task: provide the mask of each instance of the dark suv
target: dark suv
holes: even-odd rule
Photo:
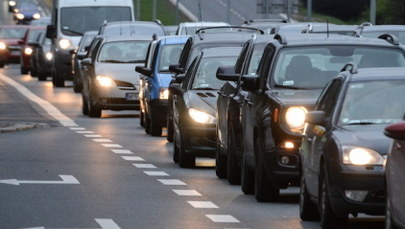
[[[305,122],[305,116],[308,111],[312,110],[321,90],[331,78],[337,75],[339,70],[348,62],[355,62],[360,67],[392,67],[401,66],[404,56],[404,52],[396,38],[388,35],[383,36],[379,39],[357,38],[348,36],[304,35],[286,38],[276,34],[274,41],[269,42],[264,51],[256,76],[248,75],[242,77],[243,84],[242,89],[248,93],[242,105],[241,118],[243,129],[243,135],[244,153],[242,161],[242,186],[254,186],[255,196],[258,201],[269,201],[277,199],[280,189],[286,188],[291,185],[297,185],[299,178],[299,157],[298,150],[301,144],[301,138]]]

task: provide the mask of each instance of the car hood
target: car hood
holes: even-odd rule
[[[189,102],[189,106],[187,107],[191,108],[191,107],[199,110],[204,111],[211,115],[215,117],[215,112],[217,103],[218,91],[216,90],[206,90],[208,91],[200,90],[191,90],[187,92],[187,97]]]
[[[385,156],[387,154],[391,143],[391,139],[390,139],[384,135],[384,129],[388,124],[379,124],[377,125],[358,125],[344,126],[339,128],[334,131],[334,135],[340,143],[341,145],[358,146],[369,148],[376,150]]]
[[[272,90],[268,92],[268,96],[270,96],[274,98],[279,101],[279,103],[289,106],[290,105],[301,105],[314,106],[322,90],[321,89],[305,90],[287,90],[283,89],[285,90]]]
[[[128,63],[98,63],[96,67],[96,74],[99,75],[104,75],[112,77],[115,80],[117,80],[129,82],[135,85],[139,85],[139,74],[134,71],[135,67],[139,65],[139,66],[144,64],[138,63],[140,64]]]

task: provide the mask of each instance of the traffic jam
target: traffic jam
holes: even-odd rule
[[[235,215],[210,213],[207,209],[220,207],[209,201],[187,201],[195,208],[203,208],[209,222],[220,223],[212,226],[191,217],[192,212],[175,214],[177,207],[152,211],[145,205],[160,205],[146,198],[133,214],[146,209],[145,223],[139,225],[95,216],[92,224],[87,224],[87,228],[209,228],[405,228],[405,166],[405,81],[405,25],[339,25],[326,22],[299,22],[282,19],[265,19],[249,20],[237,25],[221,22],[183,22],[173,28],[158,21],[136,21],[133,0],[105,0],[89,1],[63,0],[53,1],[49,16],[40,10],[35,0],[8,0],[6,6],[13,23],[0,25],[0,82],[16,85],[19,78],[22,84],[42,86],[59,93],[57,98],[74,98],[75,107],[67,107],[71,99],[66,99],[63,109],[76,112],[74,116],[57,112],[43,102],[38,104],[59,126],[79,133],[117,154],[149,176],[157,177],[162,185],[186,185],[181,180],[168,179],[169,173],[158,169],[168,165],[172,174],[191,174],[195,188],[210,185],[204,183],[220,181],[222,185],[206,192],[218,199],[226,196],[226,185],[240,198],[251,197],[241,214],[246,217],[265,210],[254,210],[272,205],[273,212],[287,204],[292,204],[294,223],[283,227],[260,215],[262,222],[242,224]],[[42,225],[37,211],[27,224],[18,224],[18,219],[9,217],[11,213],[0,213],[0,228],[35,228],[85,228],[59,219],[58,224]],[[114,134],[124,129],[138,143],[127,149],[82,126],[88,122],[98,130],[108,129],[107,135],[114,140]],[[84,180],[68,175],[58,175],[67,184],[85,186]],[[128,189],[140,188],[145,195],[156,188],[137,179],[135,186]],[[179,196],[200,196],[196,190],[172,189]],[[180,217],[165,224],[152,224],[164,210],[163,217]],[[41,128],[41,138],[56,139],[58,134],[45,132],[55,128]],[[107,171],[121,170],[121,161],[116,167],[92,172],[108,177]],[[66,152],[82,143],[71,140],[68,147],[58,143]],[[4,189],[9,177],[0,175],[0,189]],[[156,201],[165,206],[165,195],[157,194]],[[33,194],[39,190],[32,188],[30,200],[43,199]],[[81,203],[86,215],[94,207]],[[122,210],[119,204],[107,198],[110,205]],[[17,185],[31,182],[19,176]],[[136,151],[145,151],[144,157],[132,155]],[[25,95],[24,99],[34,101],[34,95]],[[115,128],[110,122],[119,122],[123,125]],[[370,218],[372,222],[367,226],[360,224]],[[65,216],[73,215],[74,210],[68,210]],[[142,130],[132,133],[130,127]],[[5,74],[14,71],[14,78]],[[0,138],[12,133],[0,133]],[[36,160],[38,156],[33,156],[28,160]],[[46,104],[56,101],[56,96]],[[297,197],[286,201],[290,195]],[[61,205],[70,205],[68,200]],[[25,141],[22,136],[17,141]]]

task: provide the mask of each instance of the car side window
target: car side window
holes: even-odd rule
[[[243,65],[248,51],[250,46],[251,41],[249,41],[245,43],[243,47],[235,64],[235,66],[234,68],[236,73],[239,74],[242,72]]]
[[[257,69],[257,72],[260,72],[260,89],[264,89],[267,84],[268,86],[269,79],[271,78],[270,75],[271,70],[270,72],[271,65],[276,49],[276,48],[273,44],[269,44],[265,49],[265,50],[261,59],[259,65]]]
[[[315,110],[320,110],[325,112],[327,117],[330,117],[336,104],[337,100],[339,96],[339,92],[342,84],[342,79],[335,79],[328,84],[322,92],[316,107]]]
[[[191,84],[192,80],[193,77],[192,77],[195,71],[196,66],[198,66],[199,60],[202,58],[199,56],[197,56],[193,61],[188,70],[186,73],[185,79],[184,80],[182,84],[182,88],[185,89],[189,88],[189,84]]]
[[[95,59],[96,61],[96,57],[102,42],[101,43],[101,39],[99,40],[98,41],[93,48],[93,50],[90,50],[90,57],[94,63]]]

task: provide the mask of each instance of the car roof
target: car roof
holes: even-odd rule
[[[174,36],[168,36],[160,37],[158,40],[163,43],[166,44],[184,44],[190,36],[186,35],[182,36],[172,35]]]
[[[405,25],[375,25],[373,26],[363,26],[363,32],[367,32],[376,31],[376,32],[381,31],[387,31],[387,32],[391,30],[392,31],[405,31]]]
[[[325,33],[329,30],[331,33],[336,32],[341,32],[345,31],[350,32],[354,32],[358,26],[356,25],[345,25],[327,24],[323,25],[319,25],[311,28],[307,28],[303,30],[303,32],[314,33]]]
[[[233,41],[249,40],[247,39],[252,38],[254,38],[253,37],[255,33],[247,32],[219,32],[217,33],[205,33],[201,35],[199,34],[192,35],[190,38],[195,42],[192,43],[218,43],[225,42],[229,43]]]
[[[203,21],[199,22],[183,22],[179,24],[179,26],[188,27],[188,26],[190,27],[194,27],[198,26],[203,27],[210,26],[227,25],[229,25],[229,23],[223,22],[212,22]]]
[[[144,41],[151,41],[152,39],[152,37],[147,35],[137,35],[127,36],[108,35],[104,36],[100,36],[103,37],[103,43],[109,42],[120,41],[137,41],[135,40]]]
[[[223,56],[238,56],[241,50],[241,47],[217,47],[213,48],[208,48],[203,50],[202,53],[202,54],[205,58]]]
[[[348,81],[352,82],[363,81],[370,81],[383,80],[381,81],[390,80],[405,80],[405,67],[380,67],[378,68],[358,68],[356,73],[348,74],[348,72],[343,72],[342,74],[346,76]]]

